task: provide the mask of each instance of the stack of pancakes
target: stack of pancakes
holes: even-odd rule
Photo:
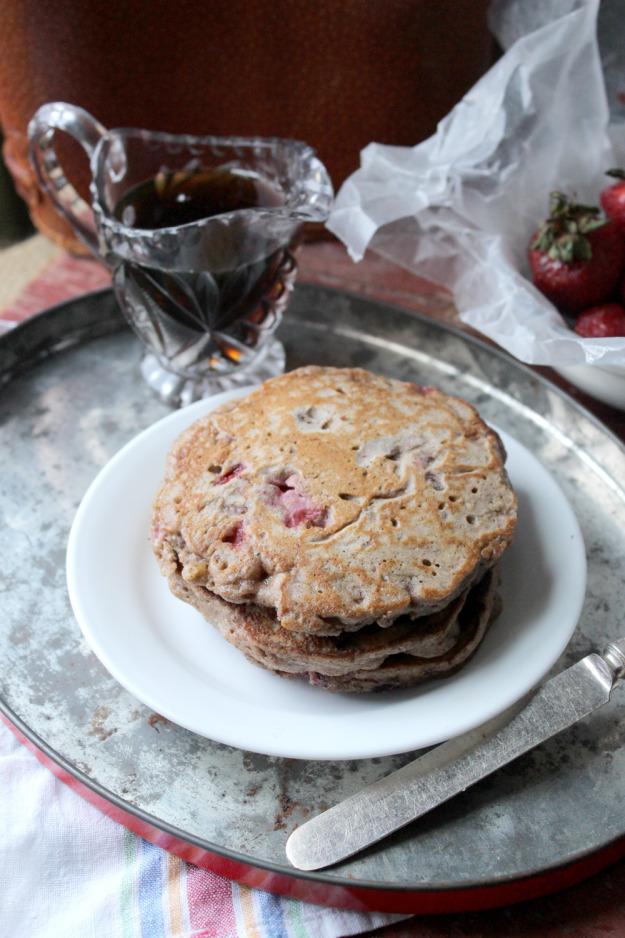
[[[436,390],[377,376],[361,370],[307,367],[269,381],[243,399],[226,403],[192,425],[174,444],[154,509],[152,540],[156,556],[174,594],[199,609],[208,621],[253,661],[281,675],[304,677],[331,690],[358,692],[406,686],[456,670],[473,654],[500,608],[497,563],[511,540],[516,522],[517,502],[504,468],[505,454],[499,437],[466,402]]]

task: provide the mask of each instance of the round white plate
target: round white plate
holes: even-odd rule
[[[431,745],[476,727],[518,701],[543,677],[565,648],[575,628],[584,599],[586,571],[585,552],[578,521],[556,482],[536,458],[514,439],[500,431],[508,453],[508,471],[519,498],[519,521],[515,538],[502,563],[503,611],[472,660],[454,676],[407,690],[361,695],[332,694],[297,680],[285,680],[250,663],[193,609],[172,596],[158,569],[149,541],[152,500],[161,481],[166,454],[175,438],[190,423],[224,401],[250,393],[248,388],[221,394],[171,414],[138,435],[110,460],[89,488],[79,508],[71,530],[67,559],[68,586],[73,609],[87,642],[110,673],[141,702],[183,727],[225,744],[270,755],[307,759],[351,759],[384,756]]]

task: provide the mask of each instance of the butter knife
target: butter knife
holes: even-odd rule
[[[498,717],[459,738],[448,741],[306,822],[296,829],[287,840],[286,853],[292,865],[301,870],[316,870],[339,862],[372,845],[433,809],[543,742],[574,724],[608,702],[613,687],[625,674],[625,637],[607,645],[602,655],[592,653],[549,680],[534,693],[526,704],[517,705]]]

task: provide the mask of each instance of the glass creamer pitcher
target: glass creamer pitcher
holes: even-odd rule
[[[177,406],[228,388],[259,382],[284,370],[284,349],[273,335],[286,306],[297,272],[294,254],[303,222],[324,222],[334,196],[328,174],[310,146],[300,142],[276,138],[198,137],[128,129],[107,130],[82,108],[59,102],[41,106],[29,124],[30,155],[40,182],[88,248],[111,268],[115,292],[126,318],[146,347],[141,367],[144,378],[163,400]],[[91,173],[91,207],[86,204],[67,180],[54,148],[55,130],[64,131],[79,141],[89,156]]]

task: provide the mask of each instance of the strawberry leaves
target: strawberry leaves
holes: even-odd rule
[[[602,216],[598,208],[574,202],[561,192],[555,191],[550,194],[549,216],[539,227],[530,247],[547,255],[552,259],[569,265],[577,260],[586,261],[592,259],[592,246],[587,235],[605,225],[607,220]]]

